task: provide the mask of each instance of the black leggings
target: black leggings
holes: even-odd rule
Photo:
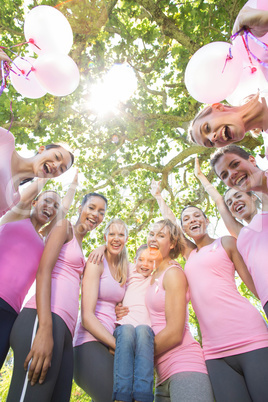
[[[212,385],[216,401],[219,402],[263,402],[268,400],[268,348],[262,348],[253,351],[217,359],[205,360]]]
[[[2,368],[10,346],[9,341],[11,331],[14,323],[18,315],[14,309],[7,303],[1,298],[0,299],[0,369]]]
[[[268,303],[267,301],[263,308],[268,319]]]
[[[24,369],[24,361],[30,350],[33,330],[36,317],[36,309],[24,308],[16,320],[12,330],[10,340],[11,346],[14,352],[14,366],[12,379],[7,400],[9,402],[19,402],[23,391],[24,383],[28,383],[26,390],[24,401],[31,402],[68,402],[70,398],[72,384],[73,370],[73,359],[72,336],[64,321],[56,314],[52,313],[53,327],[53,334],[54,344],[52,361],[43,384],[36,383],[33,387],[28,381],[24,382],[27,377],[27,373]]]
[[[78,346],[74,347],[74,381],[96,402],[112,402],[113,384],[113,370],[114,358],[105,345],[97,341],[91,341]]]

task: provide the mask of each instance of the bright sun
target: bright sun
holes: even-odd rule
[[[117,107],[120,102],[124,102],[131,97],[131,96],[135,91],[137,87],[137,79],[135,74],[132,68],[125,64],[115,64],[108,72],[104,77],[102,81],[92,86],[91,89],[89,106],[91,110],[96,112],[97,114],[104,115],[110,112],[116,112]]]

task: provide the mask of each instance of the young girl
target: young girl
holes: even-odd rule
[[[105,402],[112,401],[113,381],[113,356],[116,342],[113,334],[115,327],[115,307],[117,303],[122,301],[125,291],[125,285],[127,276],[128,264],[127,252],[125,246],[128,236],[128,232],[126,224],[120,219],[114,218],[108,224],[105,230],[104,238],[106,242],[106,246],[105,257],[100,266],[87,262],[82,284],[81,319],[79,320],[74,341],[74,357],[75,361],[74,378],[77,384],[90,395],[94,402]]]
[[[18,189],[19,185],[35,177],[46,178],[52,178],[60,175],[70,168],[74,160],[73,154],[60,145],[52,144],[45,146],[40,146],[36,155],[29,158],[24,158],[17,153],[15,149],[15,142],[14,137],[11,132],[0,127],[0,217],[3,215],[20,201],[20,195]]]
[[[77,222],[74,227],[66,220],[62,220],[54,227],[49,236],[41,259],[36,278],[36,301],[35,296],[28,302],[19,315],[13,327],[10,340],[14,353],[14,367],[12,379],[7,401],[69,401],[71,391],[73,372],[73,354],[72,341],[78,312],[79,298],[79,285],[85,262],[82,250],[82,241],[87,232],[96,228],[103,220],[107,205],[106,198],[99,194],[91,193],[85,196],[79,209],[80,214]]]
[[[130,264],[129,274],[127,282],[126,292],[123,301],[123,306],[127,306],[128,314],[118,321],[114,334],[116,341],[116,346],[114,360],[114,375],[113,400],[128,402],[132,402],[133,399],[142,402],[153,402],[154,362],[154,334],[150,326],[151,324],[148,311],[145,304],[145,294],[151,279],[150,276],[154,268],[154,262],[147,245],[142,245],[137,251],[135,259],[135,264]]]
[[[213,395],[201,347],[191,335],[188,322],[188,312],[187,307],[189,299],[187,278],[182,270],[169,262],[183,252],[184,246],[181,235],[177,226],[167,219],[153,225],[148,235],[147,243],[154,256],[156,269],[152,277],[151,284],[148,288],[146,296],[146,303],[148,308],[155,337],[155,365],[157,373],[155,396],[155,402],[169,401],[173,402],[180,401],[194,401],[213,402]]]
[[[47,180],[39,179],[27,187],[22,193],[21,201],[11,210],[2,217],[0,229],[0,351],[0,368],[2,367],[9,348],[9,339],[11,330],[14,322],[20,310],[25,297],[35,279],[36,274],[44,247],[42,237],[38,232],[43,229],[45,234],[48,234],[57,219],[64,216],[68,210],[72,202],[77,182],[76,176],[62,202],[60,196],[55,192],[50,190],[42,193],[36,198],[35,198],[41,188]]]

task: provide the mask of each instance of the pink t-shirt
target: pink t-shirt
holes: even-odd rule
[[[15,205],[20,201],[20,195],[18,190],[16,191],[14,187],[11,170],[11,161],[12,155],[15,149],[15,145],[14,136],[8,131],[3,128],[0,128],[0,217],[2,216]]]
[[[263,212],[254,216],[249,225],[241,229],[237,241],[237,247],[244,260],[253,279],[257,291],[263,306],[268,302],[268,269],[267,265],[268,257],[268,236],[268,212]]]
[[[172,375],[178,373],[191,371],[196,372],[207,373],[207,371],[203,355],[203,352],[198,342],[192,336],[189,328],[188,317],[188,307],[187,307],[185,328],[182,342],[177,346],[155,357],[155,365],[157,373],[156,387]],[[165,273],[172,267],[170,265],[152,285],[149,285],[146,295],[146,303],[150,316],[153,330],[156,336],[166,325],[165,310],[165,291],[162,284]],[[187,295],[187,303],[189,300],[189,295]]]
[[[209,245],[202,247],[197,253],[196,249],[192,251],[185,266],[185,271],[189,284],[192,304],[197,316],[199,322],[202,335],[202,343],[205,359],[215,359],[247,352],[261,348],[268,347],[268,329],[261,315],[258,311],[246,298],[242,297],[237,289],[235,281],[235,268],[233,263],[229,258],[221,243],[221,237]]]
[[[72,240],[62,246],[59,256],[52,272],[51,281],[51,311],[63,318],[73,337],[77,318],[79,306],[79,301],[80,279],[84,269],[85,264],[85,260],[81,249],[74,234]],[[35,295],[25,304],[25,308],[36,308],[36,300]]]
[[[137,272],[135,264],[130,264],[129,269],[129,274],[126,286],[126,290],[125,295],[123,301],[123,305],[129,308],[128,314],[115,323],[122,325],[126,324],[130,324],[135,327],[138,325],[151,325],[149,314],[145,302],[145,296],[146,292],[151,280],[151,276],[145,278],[141,273]]]
[[[115,307],[117,303],[122,301],[125,293],[125,285],[121,286],[112,276],[106,259],[104,259],[103,263],[104,267],[103,272],[100,278],[99,290],[98,299],[96,304],[95,315],[104,327],[112,334],[115,328],[115,319],[116,321]],[[80,316],[76,328],[74,340],[74,346],[78,346],[87,342],[94,341],[99,341],[93,335],[82,326],[81,322],[81,318]]]
[[[8,223],[0,226],[0,297],[5,300],[18,314],[20,310],[25,297],[35,279],[36,274],[43,251],[44,245],[42,240],[35,230],[31,222],[30,218],[22,220]]]

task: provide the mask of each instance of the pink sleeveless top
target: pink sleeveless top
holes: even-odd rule
[[[19,202],[20,198],[19,191],[16,191],[14,187],[13,182],[11,171],[11,161],[12,155],[15,149],[15,145],[14,136],[9,132],[3,128],[0,127],[0,217],[2,216],[15,205]]]
[[[77,319],[79,304],[80,281],[85,265],[85,259],[76,238],[73,233],[73,238],[69,242],[64,244],[60,252],[58,259],[52,272],[51,291],[51,312],[55,313],[63,319],[73,336]],[[25,304],[25,308],[36,308],[36,300],[35,295]]]
[[[246,298],[242,297],[237,289],[235,281],[235,269],[234,265],[227,254],[221,243],[221,237],[209,245],[201,248],[199,251],[193,250],[190,255],[185,266],[185,271],[189,284],[192,304],[197,316],[199,322],[202,335],[202,342],[205,359],[215,359],[247,352],[261,348],[268,347],[268,329],[261,315],[258,311]]]
[[[123,305],[129,308],[128,314],[118,321],[115,322],[120,325],[129,324],[133,325],[135,327],[138,325],[151,325],[149,314],[145,302],[145,296],[149,285],[151,280],[151,276],[145,278],[141,273],[137,272],[135,264],[129,264],[129,272],[128,279],[126,285],[126,290],[123,301]]]
[[[20,310],[25,297],[35,279],[36,274],[44,248],[43,242],[35,230],[31,222],[30,218],[22,220],[8,223],[0,226],[0,297],[5,300],[18,314]]]
[[[98,298],[95,311],[95,315],[104,327],[112,334],[115,328],[115,319],[116,321],[115,307],[117,303],[122,301],[125,291],[125,286],[121,286],[112,276],[106,259],[104,258],[103,264],[104,266],[103,272],[100,278],[99,291]],[[93,335],[82,326],[81,321],[81,317],[79,317],[75,333],[74,342],[74,346],[78,346],[87,342],[94,341],[99,341]]]
[[[156,387],[172,375],[177,373],[191,371],[196,372],[207,373],[207,371],[203,355],[203,352],[198,342],[194,340],[194,339],[190,332],[188,320],[188,307],[187,307],[185,328],[182,342],[177,346],[155,357],[155,365],[157,373]],[[165,273],[172,267],[170,265],[152,285],[149,285],[146,295],[146,303],[150,316],[153,330],[155,335],[165,328],[166,324],[165,311],[165,291],[162,284]],[[189,296],[187,292],[187,304],[189,300]]]
[[[268,302],[268,269],[267,265],[268,257],[268,212],[262,212],[262,213],[255,215],[249,225],[241,229],[237,241],[237,247],[244,260],[253,279],[257,291],[263,306]]]

